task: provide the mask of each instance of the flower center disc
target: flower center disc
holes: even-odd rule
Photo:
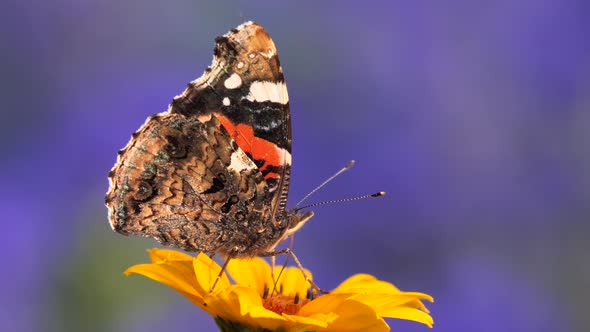
[[[281,294],[275,294],[277,295],[270,296],[264,299],[263,306],[268,310],[270,310],[280,315],[283,313],[291,315],[295,314],[299,311],[301,307],[309,301],[308,299],[300,299],[297,297],[292,296],[288,296]]]

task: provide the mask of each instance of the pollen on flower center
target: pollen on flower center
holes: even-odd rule
[[[298,295],[293,296],[289,296],[281,294],[277,294],[270,296],[266,297],[263,301],[263,307],[276,313],[280,315],[283,313],[291,315],[297,314],[302,306],[309,302],[309,299],[300,299]]]

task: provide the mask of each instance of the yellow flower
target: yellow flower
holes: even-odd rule
[[[139,274],[172,287],[214,317],[219,327],[224,331],[310,331],[390,331],[384,317],[413,320],[432,327],[433,321],[421,300],[432,301],[432,297],[426,294],[414,292],[402,292],[391,284],[366,274],[358,274],[350,277],[329,293],[315,297],[311,295],[310,286],[299,269],[294,267],[285,268],[280,274],[281,266],[275,269],[275,277],[279,275],[277,283],[273,282],[270,266],[261,258],[231,260],[226,269],[236,283],[231,283],[224,272],[212,292],[210,290],[221,270],[220,266],[201,252],[196,258],[173,250],[153,249],[149,251],[151,263],[135,265],[125,271],[126,275]],[[312,273],[306,271],[310,279]]]

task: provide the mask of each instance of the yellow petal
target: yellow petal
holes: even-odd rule
[[[283,294],[289,296],[293,296],[298,293],[301,298],[305,298],[307,295],[307,291],[311,285],[306,281],[302,271],[297,267],[287,267],[283,269],[282,267],[275,267],[275,278],[278,277],[277,288]],[[304,268],[306,274],[308,278],[312,279],[312,275],[310,271]]]
[[[418,293],[403,292],[396,295],[380,294],[372,294],[368,295],[362,294],[358,294],[351,297],[351,299],[361,302],[373,308],[379,316],[386,317],[411,320],[423,323],[432,328],[433,321],[432,317],[428,315],[428,311],[418,299],[431,300],[433,299],[426,294]],[[417,307],[416,303],[420,304]]]
[[[334,312],[345,300],[354,295],[348,294],[334,294],[330,293],[330,294],[323,295],[305,304],[299,311],[298,315],[303,316],[311,316],[317,313],[327,313]]]
[[[339,317],[326,328],[325,331],[337,331],[344,332],[351,331],[386,332],[390,330],[390,329],[386,322],[370,307],[360,302],[352,300],[346,300],[337,307],[335,311]]]
[[[355,293],[362,293],[366,294],[375,293],[381,293],[394,294],[400,292],[400,290],[392,284],[387,282],[376,279],[375,277],[367,274],[358,274],[350,277],[340,284],[337,288],[332,291],[334,293],[344,293],[348,292]]]
[[[283,317],[289,321],[292,326],[288,331],[292,332],[305,331],[313,331],[324,328],[328,327],[329,323],[333,322],[339,316],[334,313],[322,314],[324,313],[318,313],[308,317],[297,315],[291,315],[283,314]]]
[[[201,306],[203,302],[202,296],[194,287],[196,281],[193,274],[189,274],[183,273],[177,264],[138,264],[127,269],[124,273],[126,275],[135,274],[139,274],[169,286],[175,289],[195,303]]]
[[[148,250],[152,264],[162,261],[172,260],[181,261],[185,261],[192,262],[193,257],[187,254],[173,250],[153,248],[154,249]]]
[[[259,294],[251,288],[234,285],[229,287],[207,295],[204,297],[207,304],[207,311],[226,320],[237,322],[252,327],[264,327],[275,330],[282,326],[286,320],[279,315],[271,311],[265,309],[262,305],[262,301]]]
[[[225,289],[221,289],[211,293],[205,294],[204,299],[206,311],[210,314],[215,317],[220,317],[227,321],[240,322],[242,321],[239,314],[239,308],[237,304],[232,302],[233,298],[228,297],[229,290]]]
[[[210,293],[211,288],[216,281],[221,271],[221,267],[205,254],[200,252],[199,255],[193,259],[193,268],[196,279],[194,287],[200,295],[205,296],[203,295]],[[223,272],[216,284],[215,291],[226,288],[230,285],[227,275]]]
[[[264,287],[269,287],[270,289],[273,285],[271,277],[271,270],[269,265],[261,258],[254,258],[250,259],[231,259],[227,267],[228,272],[236,283],[241,285],[250,287],[256,290],[261,296],[264,292]]]
[[[405,306],[415,308],[426,309],[419,300],[428,300],[432,302],[432,297],[426,294],[413,292],[401,292],[397,294],[358,294],[351,297],[355,300],[362,302],[372,307],[381,315],[382,310],[387,310],[394,307]]]
[[[253,307],[248,313],[248,317],[252,320],[259,323],[260,327],[264,327],[273,330],[277,330],[285,324],[286,319],[273,312],[266,309],[261,306],[259,307]]]
[[[417,309],[408,307],[394,307],[387,311],[383,311],[380,313],[383,317],[387,317],[401,319],[410,320],[422,323],[430,327],[434,326],[433,325],[433,318],[429,314]]]
[[[298,315],[309,316],[319,312],[333,312],[338,314],[339,320],[329,326],[327,330],[343,330],[351,325],[364,331],[372,329],[381,330],[387,324],[379,317],[387,317],[412,320],[432,326],[432,319],[428,313],[417,309],[423,306],[419,300],[433,300],[430,296],[422,293],[406,292],[401,292],[388,283],[379,281],[371,276],[365,275],[345,281],[338,290],[346,293],[333,292],[319,297],[303,306]],[[343,324],[342,320],[351,320],[355,321],[362,318],[356,318],[349,308],[360,308],[359,305],[349,303],[356,302],[372,309],[368,312],[366,308],[361,311],[365,318],[374,317],[371,321],[374,327],[367,327],[351,324]],[[370,286],[366,289],[361,288],[364,282]],[[378,291],[383,291],[388,293],[374,293]]]
[[[236,296],[239,302],[240,312],[242,316],[247,318],[249,325],[267,328],[271,330],[276,330],[286,322],[286,319],[280,315],[264,308],[262,304],[262,300],[259,294],[251,288],[238,286],[234,286],[232,290],[232,295]]]
[[[348,278],[331,293],[354,293],[372,295],[370,294],[380,295],[387,294],[396,296],[400,294],[412,294],[416,295],[416,299],[408,303],[408,306],[418,308],[425,312],[429,312],[428,310],[420,300],[426,300],[433,302],[432,297],[426,294],[409,292],[402,292],[392,284],[381,280],[379,280],[372,276],[367,274],[358,274]]]

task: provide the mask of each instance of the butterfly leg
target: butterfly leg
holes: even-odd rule
[[[275,279],[275,276],[276,256],[271,256],[271,277],[273,281],[274,285],[272,292],[273,295],[276,289],[277,282],[287,265],[290,257],[288,256],[283,265]],[[294,234],[293,234],[291,235],[290,236],[290,244],[288,248],[292,250],[294,243]]]
[[[271,265],[272,263],[271,271],[271,275],[273,282],[273,288],[271,294],[274,294],[276,290],[276,287],[281,276],[288,264],[290,256],[287,256],[287,257],[279,272],[277,276],[275,278],[275,272],[276,256],[271,256]],[[290,244],[288,248],[292,251],[293,250],[294,240],[294,235],[293,233],[290,237]]]
[[[276,264],[276,256],[271,256],[271,277],[274,283],[274,281],[276,281],[274,273],[274,271]]]
[[[290,248],[285,248],[278,250],[264,253],[259,256],[266,257],[274,257],[278,255],[285,254],[289,255],[293,259],[297,266],[301,271],[305,280],[310,283],[311,286],[317,291],[322,294],[326,294],[330,292],[328,291],[323,290],[316,285],[309,277],[305,271],[302,265],[297,257],[294,253]]]
[[[232,258],[231,256],[228,256],[221,269],[212,286],[210,290],[210,292],[213,292],[214,288],[215,290],[216,285],[221,278],[229,262]]]
[[[280,273],[279,276],[275,276],[276,257],[277,256],[272,256],[270,257],[271,261],[271,278],[275,286],[278,280],[278,277],[280,277]],[[273,294],[275,290],[274,287],[272,292]]]

